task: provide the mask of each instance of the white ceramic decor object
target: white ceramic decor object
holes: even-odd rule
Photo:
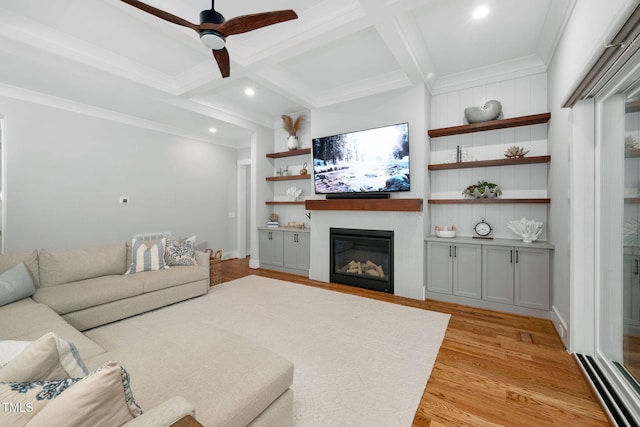
[[[524,216],[519,220],[508,221],[508,228],[523,239],[523,242],[530,243],[538,239],[542,232],[543,223],[532,220],[527,220]]]
[[[474,123],[487,121],[494,120],[498,118],[502,110],[502,106],[500,102],[496,100],[490,100],[481,107],[469,107],[465,108],[464,113],[466,118],[469,123]]]
[[[294,186],[287,189],[287,195],[290,199],[292,201],[296,201],[301,194],[303,190],[298,188]]]

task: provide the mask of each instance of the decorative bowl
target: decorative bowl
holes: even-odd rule
[[[436,226],[435,229],[435,233],[437,237],[446,238],[452,238],[456,236],[457,232],[455,226]]]

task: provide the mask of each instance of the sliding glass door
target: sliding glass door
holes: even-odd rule
[[[594,187],[596,212],[596,286],[597,290],[596,337],[596,359],[605,376],[609,379],[610,384],[628,404],[624,406],[633,411],[637,411],[640,393],[640,276],[640,62],[636,57],[625,66],[626,73],[619,73],[617,78],[612,80],[596,100],[596,170]]]

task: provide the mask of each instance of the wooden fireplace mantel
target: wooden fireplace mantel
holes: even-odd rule
[[[305,201],[305,206],[306,210],[344,210],[367,211],[391,211],[414,212],[420,212],[423,208],[423,199],[397,198],[389,199],[341,199],[319,200],[310,199]]]

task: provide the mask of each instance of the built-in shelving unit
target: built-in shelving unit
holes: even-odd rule
[[[304,148],[300,149],[290,150],[287,151],[271,153],[266,154],[266,157],[272,159],[277,159],[289,157],[308,155],[311,154],[311,148]],[[310,174],[306,174],[302,175],[269,176],[265,177],[266,181],[272,182],[276,182],[296,180],[309,180],[311,176]],[[265,205],[304,205],[305,201],[266,201]]]
[[[428,130],[429,138],[436,138],[509,128],[535,125],[547,123],[551,117],[550,113],[537,114],[449,127]],[[551,162],[551,155],[537,155],[528,157],[512,158],[497,158],[484,160],[429,164],[427,167],[429,171],[434,172],[460,169],[531,165],[538,164],[545,164]],[[550,198],[518,198],[500,197],[498,198],[483,198],[479,199],[467,198],[444,199],[432,198],[427,201],[429,205],[433,205],[437,213],[458,211],[449,211],[447,207],[439,208],[434,206],[439,205],[544,205],[550,205]],[[627,155],[640,157],[640,149],[638,150],[627,150]],[[492,157],[498,155],[494,148],[493,154],[487,157]],[[473,172],[472,175],[478,175],[482,172]],[[454,179],[459,179],[463,175],[459,175]],[[459,214],[455,213],[447,216],[454,216]],[[541,219],[546,223],[546,217]],[[487,144],[494,144],[488,140]]]
[[[491,130],[531,125],[546,123],[550,120],[551,114],[549,113],[541,113],[543,114],[538,114],[483,122],[444,128],[430,129],[427,134],[432,138],[456,135]]]
[[[547,163],[551,161],[551,156],[538,156],[514,158],[499,159],[478,161],[458,162],[438,164],[432,164],[428,165],[428,169],[432,171],[441,170],[459,169],[466,168],[485,167],[500,166],[515,165],[530,164]]]

